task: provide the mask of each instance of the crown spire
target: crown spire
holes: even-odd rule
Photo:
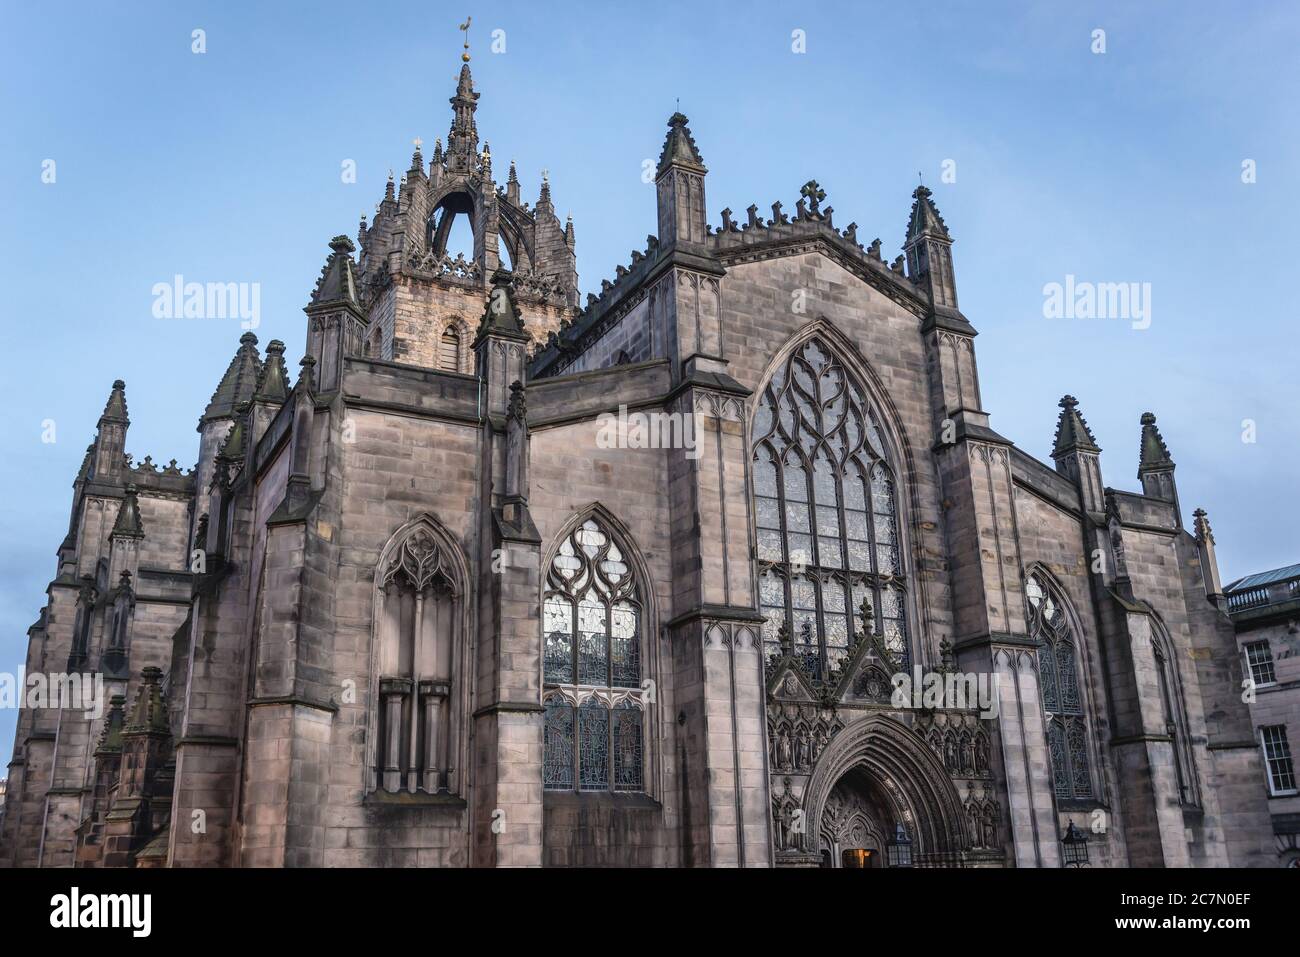
[[[472,169],[474,160],[478,155],[478,139],[474,116],[479,95],[473,88],[473,80],[469,65],[468,33],[471,17],[460,27],[466,34],[465,47],[455,95],[449,101],[453,109],[453,119],[447,142],[448,165],[455,171],[468,172]]]

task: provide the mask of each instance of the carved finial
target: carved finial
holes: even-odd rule
[[[1059,416],[1053,450],[1053,458],[1057,459],[1073,451],[1100,452],[1095,439],[1085,420],[1078,411],[1079,402],[1074,396],[1066,394],[1059,400],[1058,405],[1062,411]]]
[[[859,608],[859,621],[862,628],[862,634],[869,637],[875,635],[875,619],[873,606],[869,597],[865,596],[864,597]]]
[[[510,397],[507,409],[507,417],[522,422],[526,422],[526,411],[525,388],[522,382],[516,379],[512,383],[510,387]]]
[[[315,389],[314,368],[316,364],[316,359],[309,355],[305,355],[300,361],[300,371],[297,384],[297,387],[301,388],[310,393],[313,393]]]
[[[1194,523],[1195,537],[1198,542],[1207,542],[1212,545],[1214,544],[1214,538],[1211,527],[1208,521],[1207,511],[1199,508],[1194,511]]]
[[[801,196],[808,200],[811,209],[811,213],[815,216],[818,214],[820,202],[824,200],[827,195],[815,180],[810,180],[801,188],[800,192]]]

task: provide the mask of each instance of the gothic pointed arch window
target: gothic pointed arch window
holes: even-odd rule
[[[398,533],[385,549],[376,573],[375,639],[372,698],[369,790],[454,795],[461,793],[463,759],[462,712],[464,699],[465,578],[453,539],[429,518],[422,518]]]
[[[461,372],[461,346],[462,338],[460,329],[455,325],[449,325],[442,334],[439,345],[438,362],[438,368],[443,371]]]
[[[564,537],[547,571],[544,607],[544,696],[545,710],[544,787],[549,790],[606,791],[644,791],[644,743],[646,735],[646,703],[642,686],[644,604],[630,562],[606,526],[593,515]]]
[[[906,620],[906,583],[902,568],[895,477],[877,415],[861,387],[825,343],[814,337],[795,349],[759,395],[753,430],[753,459],[758,556],[765,653],[769,660],[783,653],[780,636],[783,627],[796,655],[816,681],[824,679],[842,663],[861,628],[860,611],[866,601],[872,616],[871,630],[899,668],[908,667],[909,647]]]
[[[1086,722],[1076,664],[1076,638],[1062,599],[1048,583],[1035,573],[1027,578],[1025,589],[1030,634],[1037,644],[1040,686],[1056,797],[1063,799],[1088,799],[1094,794],[1089,766]]]

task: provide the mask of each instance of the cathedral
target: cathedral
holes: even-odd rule
[[[426,159],[420,147],[354,239],[336,235],[306,307],[306,353],[294,369],[283,342],[245,333],[200,418],[193,469],[128,456],[128,390],[115,381],[75,482],[68,530],[27,648],[26,673],[102,686],[102,707],[68,700],[21,708],[0,831],[0,862],[13,867],[998,867],[1263,866],[1276,863],[1264,773],[1206,512],[1185,510],[1154,414],[1135,414],[1136,491],[1108,487],[1079,399],[1061,398],[1050,465],[995,431],[981,399],[973,323],[960,311],[951,236],[928,188],[915,189],[898,258],[837,223],[818,183],[805,183],[794,206],[706,216],[707,164],[683,114],[671,115],[656,170],[656,232],[584,300],[579,291],[573,222],[558,219],[547,179],[530,205],[512,163],[502,186],[476,124],[477,93],[466,53],[453,94],[450,131]],[[472,254],[448,251],[459,216],[473,229]]]

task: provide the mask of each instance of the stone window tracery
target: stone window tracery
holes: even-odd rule
[[[547,571],[547,590],[543,608],[544,634],[543,672],[545,711],[544,787],[549,790],[610,791],[636,792],[644,789],[645,703],[643,699],[641,641],[643,606],[631,567],[612,535],[593,516],[582,523],[561,544]]]
[[[825,344],[813,338],[795,350],[760,395],[755,418],[753,459],[761,605],[765,618],[764,641],[767,658],[781,655],[780,630],[784,625],[797,657],[818,681],[838,668],[853,644],[863,600],[869,602],[875,619],[873,628],[900,668],[907,668],[909,649],[906,621],[906,585],[901,564],[895,482],[878,420],[864,393]]]
[[[1075,662],[1075,639],[1061,599],[1036,575],[1030,575],[1026,582],[1026,600],[1030,634],[1037,641],[1041,693],[1047,728],[1047,735],[1055,793],[1059,799],[1086,799],[1092,797],[1093,791],[1089,766],[1086,724]]]

